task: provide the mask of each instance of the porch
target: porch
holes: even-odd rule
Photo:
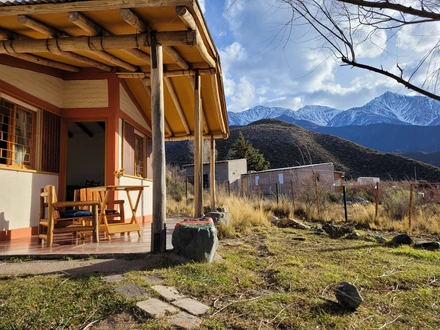
[[[99,243],[93,243],[92,236],[88,236],[82,239],[75,237],[69,233],[65,234],[55,235],[53,247],[49,248],[38,243],[38,239],[37,235],[27,238],[23,238],[13,239],[9,241],[0,241],[0,259],[32,257],[39,259],[44,259],[77,258],[87,258],[91,256],[95,256],[99,258],[111,258],[131,254],[147,253],[151,251],[151,223],[145,223],[140,225],[142,236],[138,237],[137,233],[133,232],[129,235],[115,234],[111,236],[111,240],[103,239],[102,232]],[[171,239],[174,228],[177,223],[183,220],[179,218],[170,218],[166,220],[167,231],[166,236],[166,250],[172,249]]]

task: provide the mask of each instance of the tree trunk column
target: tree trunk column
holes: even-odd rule
[[[211,202],[210,200],[211,211],[215,213],[216,207],[215,202],[216,192],[215,171],[215,160],[216,162],[215,155],[215,140],[213,136],[211,136],[210,155],[210,196]]]
[[[151,35],[151,97],[152,119],[152,157],[153,179],[153,215],[151,245],[151,252],[164,252],[165,248],[166,236],[164,230],[164,226],[166,219],[166,185],[165,174],[166,168],[165,157],[164,100],[163,73],[163,61],[162,46],[157,44],[154,31]]]
[[[194,162],[194,203],[195,207],[194,214],[195,217],[201,217],[202,213],[203,193],[203,170],[202,147],[202,136],[201,113],[201,105],[200,82],[200,75],[197,69],[194,77],[195,81],[194,96]]]

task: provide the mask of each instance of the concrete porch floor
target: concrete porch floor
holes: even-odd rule
[[[125,235],[117,234],[111,235],[111,240],[105,239],[103,233],[100,233],[100,239],[99,243],[93,243],[91,235],[84,238],[73,237],[71,233],[65,234],[59,234],[54,236],[54,243],[51,248],[38,244],[38,239],[36,235],[28,238],[13,239],[9,241],[0,241],[0,259],[31,257],[42,259],[59,259],[64,257],[85,258],[91,256],[95,256],[99,258],[109,258],[118,257],[129,254],[149,253],[151,246],[151,223],[141,225],[141,237],[138,237],[137,232],[131,232],[130,235],[124,234]],[[173,249],[171,242],[175,224],[183,220],[174,218],[166,220],[167,232],[166,249],[169,250]]]

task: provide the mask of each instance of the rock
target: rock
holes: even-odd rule
[[[130,299],[131,298],[144,297],[148,296],[148,293],[142,288],[135,284],[127,284],[116,288],[115,291],[119,293],[126,298]]]
[[[347,239],[351,239],[355,240],[360,238],[361,237],[359,233],[358,235],[358,233],[354,231],[350,233],[346,236]]]
[[[304,229],[310,229],[311,227],[300,222],[294,219],[282,219],[278,220],[277,218],[277,220],[273,222],[276,226],[284,228],[289,227],[289,228]]]
[[[419,241],[421,242],[417,242],[414,244],[414,248],[430,250],[435,250],[440,249],[440,242],[436,241]]]
[[[178,313],[179,309],[167,303],[155,298],[151,298],[144,301],[137,302],[136,305],[138,309],[149,317],[154,318],[159,318],[168,315]]]
[[[279,219],[275,216],[271,215],[273,216],[268,216],[268,221],[272,223],[272,224],[276,224],[276,223]]]
[[[318,235],[324,235],[326,233],[322,228],[318,228],[316,229],[315,230],[315,234]]]
[[[215,225],[218,226],[221,224],[222,224],[227,227],[229,224],[229,213],[225,212],[209,212],[207,215],[212,218]]]
[[[392,238],[391,242],[390,240],[390,245],[396,245],[394,246],[405,245],[412,245],[413,243],[413,241],[408,234],[404,233],[405,234],[400,234]]]
[[[363,300],[356,287],[352,284],[348,282],[342,282],[337,285],[337,286],[335,290],[335,295],[339,303],[343,305],[344,306],[349,307],[353,309],[357,309],[359,307]]]
[[[222,207],[217,207],[216,210],[218,212],[227,212],[226,208]]]
[[[328,223],[324,223],[326,224],[322,225],[322,229],[327,233],[328,233],[330,237],[335,238],[341,237],[345,235],[353,232],[353,230],[347,227],[339,226]]]
[[[171,325],[178,329],[190,330],[195,329],[199,329],[200,326],[202,322],[201,319],[195,316],[189,314],[185,312],[180,312],[180,313],[170,316],[167,319],[170,325]]]
[[[379,243],[385,243],[388,241],[385,238],[379,235],[368,234],[364,237],[369,238],[371,238],[378,242]]]
[[[218,243],[217,230],[212,219],[207,217],[208,218],[192,219],[187,219],[176,224],[175,228],[172,235],[172,243],[175,253],[197,262],[211,262],[218,247]]]

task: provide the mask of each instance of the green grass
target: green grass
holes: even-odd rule
[[[165,254],[153,263],[147,263],[145,271],[127,271],[125,283],[137,283],[153,295],[144,275],[157,275],[164,278],[165,285],[176,286],[181,293],[195,298],[211,307],[210,312],[204,316],[202,329],[423,329],[440,329],[440,267],[438,263],[440,252],[416,250],[411,247],[390,248],[370,241],[338,239],[315,235],[313,231],[304,231],[263,226],[253,228],[249,234],[237,239],[223,239],[217,252],[222,259],[210,264],[191,263],[183,265],[174,264]],[[144,320],[133,311],[135,300],[126,300],[114,292],[115,283],[107,283],[98,275],[77,277],[57,275],[9,277],[0,280],[0,329],[79,329],[93,321],[107,316],[124,312],[141,319],[132,326],[137,329],[167,329],[164,320]],[[335,302],[334,289],[340,281],[348,281],[355,284],[365,300],[356,312],[350,312]],[[294,240],[299,236],[305,237],[305,241]]]

